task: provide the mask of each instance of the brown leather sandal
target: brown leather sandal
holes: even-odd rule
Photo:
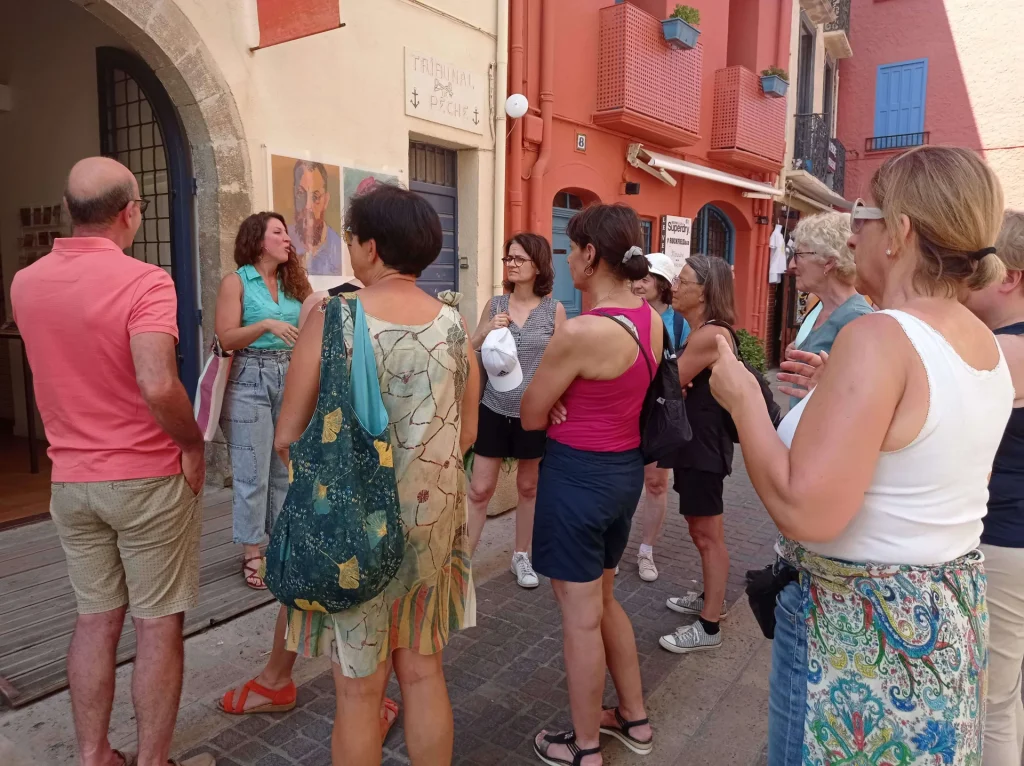
[[[261,556],[255,556],[243,559],[243,574],[247,585],[254,590],[266,590],[267,588],[263,578],[265,571],[265,559]]]

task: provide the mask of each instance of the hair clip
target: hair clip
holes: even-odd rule
[[[968,254],[968,258],[975,260],[980,260],[988,255],[997,253],[997,248],[990,246]]]
[[[624,255],[622,261],[623,263],[627,262],[632,258],[636,256],[642,256],[643,252],[640,247],[633,245]]]

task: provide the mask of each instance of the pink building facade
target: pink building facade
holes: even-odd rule
[[[847,149],[846,198],[863,197],[872,173],[891,154],[921,143],[964,146],[980,151],[1001,177],[1008,207],[1024,208],[1024,63],[1019,54],[1019,31],[1024,23],[1024,3],[1001,0],[853,0],[850,17],[850,38],[856,41],[856,55],[844,63],[840,75],[837,135]]]

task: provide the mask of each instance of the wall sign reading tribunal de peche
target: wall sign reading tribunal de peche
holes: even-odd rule
[[[474,72],[447,61],[406,48],[405,53],[405,114],[478,134],[484,134],[489,119],[488,100],[488,79],[486,74]]]

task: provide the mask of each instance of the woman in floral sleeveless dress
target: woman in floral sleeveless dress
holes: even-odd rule
[[[367,602],[335,615],[289,609],[287,647],[307,657],[329,652],[333,660],[338,704],[332,746],[334,764],[379,762],[381,755],[379,713],[392,661],[403,694],[407,746],[412,763],[450,763],[452,748],[452,715],[441,664],[441,652],[453,631],[475,626],[475,602],[470,565],[463,453],[475,441],[479,375],[454,293],[441,294],[440,302],[416,287],[415,279],[438,254],[441,244],[440,224],[432,208],[417,195],[394,187],[382,187],[352,201],[347,212],[345,236],[356,276],[367,286],[357,296],[363,304],[375,356],[382,395],[389,418],[399,498],[407,544],[400,570],[382,593]],[[320,359],[325,321],[323,311],[313,311],[296,344],[275,445],[282,457],[306,427],[315,408],[320,384]],[[345,312],[344,337],[351,346],[353,329],[352,312]]]

